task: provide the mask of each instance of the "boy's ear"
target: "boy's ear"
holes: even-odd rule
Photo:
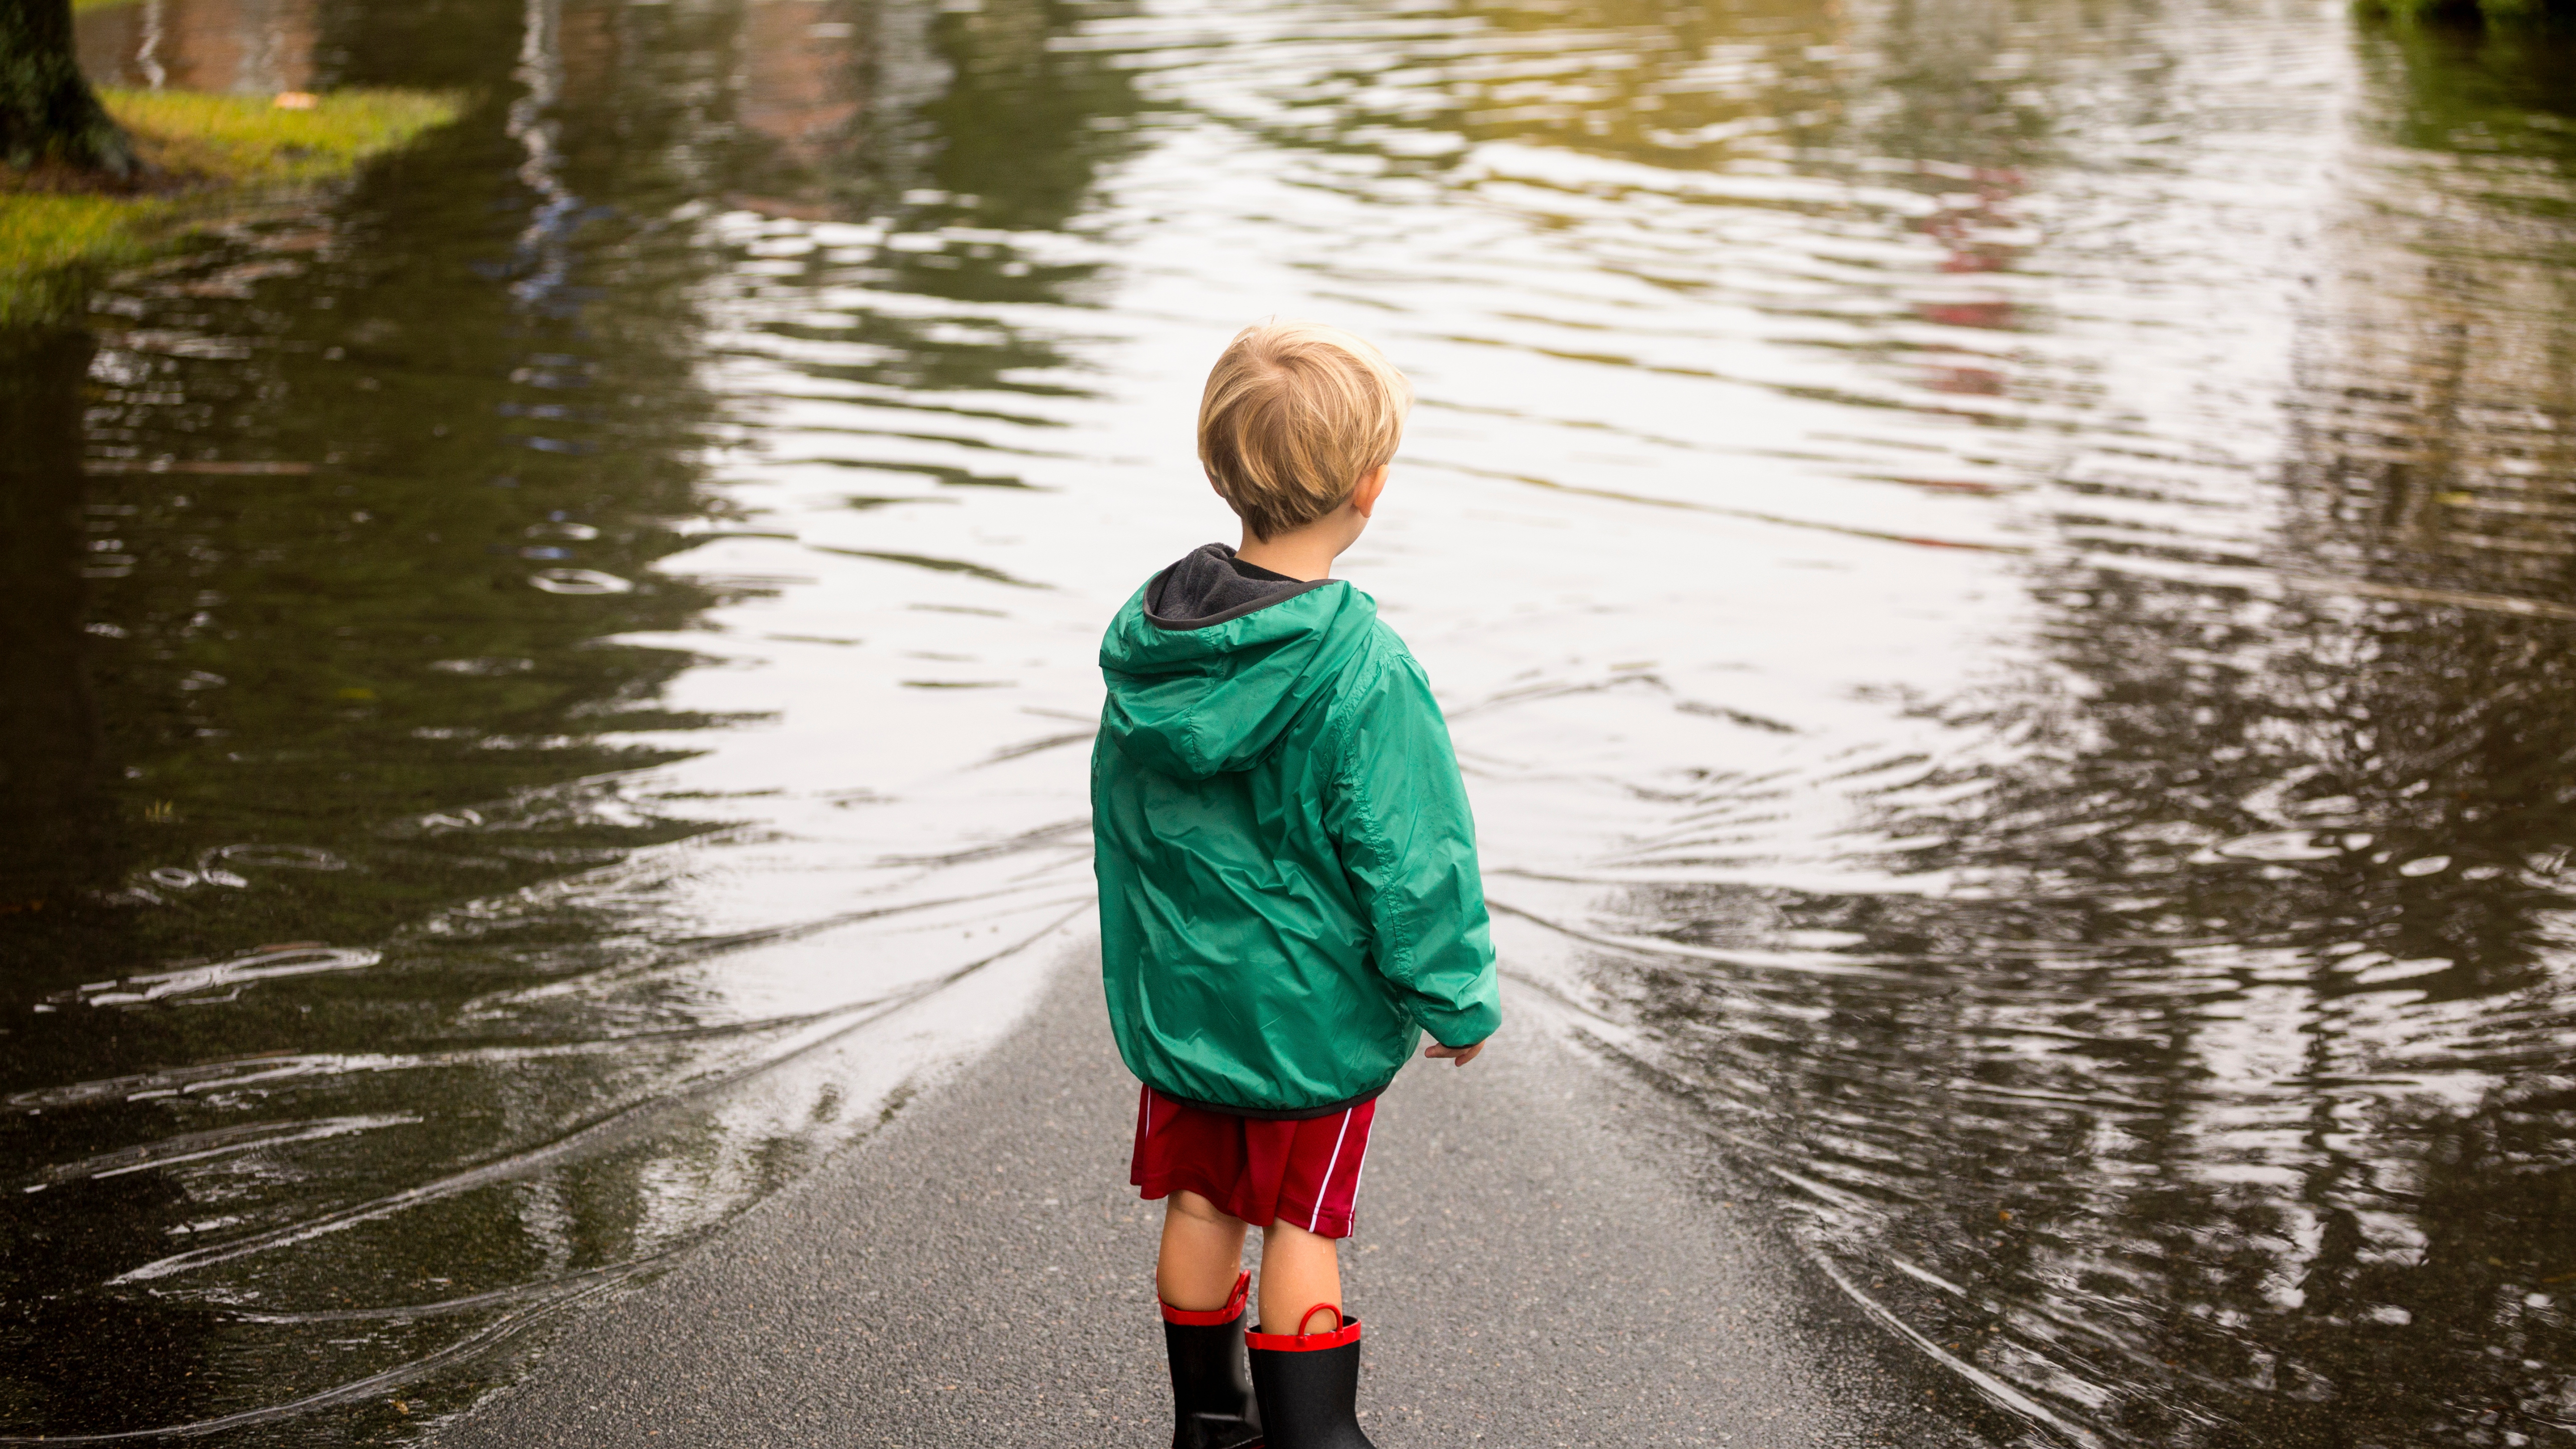
[[[1371,517],[1376,503],[1382,494],[1387,482],[1391,465],[1383,464],[1361,477],[1349,500],[1355,509],[1362,517]]]

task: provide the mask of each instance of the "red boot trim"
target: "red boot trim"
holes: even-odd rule
[[[1218,1310],[1204,1311],[1179,1309],[1167,1303],[1159,1303],[1163,1319],[1172,1324],[1199,1326],[1217,1326],[1231,1323],[1243,1315],[1247,1303],[1249,1273],[1240,1273],[1226,1304]]]
[[[1300,1322],[1300,1330],[1320,1311],[1332,1311],[1338,1326],[1335,1330],[1324,1333],[1271,1334],[1257,1331],[1246,1332],[1246,1342],[1253,1349],[1275,1352],[1308,1352],[1332,1349],[1358,1342],[1361,1337],[1361,1324],[1359,1320],[1344,1317],[1338,1308],[1328,1303],[1319,1303],[1309,1308]]]

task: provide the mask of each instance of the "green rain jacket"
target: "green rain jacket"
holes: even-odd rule
[[[1092,789],[1105,988],[1115,1036],[1128,1068],[1166,1096],[1240,1115],[1297,1118],[1320,1115],[1377,1095],[1409,1058],[1422,1030],[1453,1048],[1482,1042],[1500,1023],[1496,975],[1469,808],[1444,721],[1421,669],[1366,595],[1344,581],[1295,582],[1236,564],[1225,546],[1209,544],[1153,578],[1115,616],[1100,650],[1108,697],[1093,757]]]

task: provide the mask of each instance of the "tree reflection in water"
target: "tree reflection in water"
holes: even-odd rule
[[[1656,1032],[1649,1054],[1724,1124],[1728,1148],[1785,1180],[1809,1241],[1947,1352],[2116,1442],[2144,1445],[2389,1446],[2547,1442],[2576,1422],[2576,1077],[2569,907],[2576,902],[2576,583],[2566,521],[2576,518],[2576,245],[2564,210],[2576,163],[2568,51],[2460,55],[2456,36],[2363,37],[2389,132],[2355,139],[2350,214],[2333,220],[2305,333],[2276,533],[2255,556],[2135,522],[2126,503],[2161,500],[2157,458],[2066,485],[2065,545],[2032,563],[2039,661],[2020,679],[1926,709],[1993,742],[1982,761],[1889,780],[1868,826],[1900,844],[1883,864],[1941,889],[1915,896],[1662,885],[1631,893],[1633,930],[1724,954],[1805,943],[1819,972],[1600,961],[1598,978]],[[1696,808],[1750,808],[1765,787],[1713,777]]]
[[[25,339],[5,378],[11,612],[0,645],[18,688],[6,713],[5,985],[13,1021],[0,1121],[18,1178],[0,1232],[0,1433],[109,1433],[246,1416],[253,1436],[335,1442],[403,1429],[473,1393],[490,1360],[444,1360],[617,1281],[738,1212],[875,1119],[842,1111],[834,1082],[771,1085],[776,1110],[722,1116],[705,1086],[753,1074],[850,1003],[749,1022],[646,969],[724,948],[672,913],[689,863],[657,850],[708,828],[643,775],[733,719],[664,709],[657,700],[691,655],[622,638],[670,634],[762,581],[692,577],[668,563],[724,524],[720,402],[705,384],[710,318],[862,344],[868,363],[808,374],[937,393],[1032,389],[1064,359],[1044,341],[908,310],[835,323],[799,276],[733,280],[746,248],[701,223],[740,207],[930,233],[982,219],[1011,240],[878,253],[897,291],[1054,303],[1092,271],[1027,241],[1072,219],[1135,101],[1095,60],[1049,47],[1073,18],[1044,0],[994,0],[972,15],[836,0],[634,6],[610,0],[319,0],[288,8],[315,83],[456,86],[478,109],[335,197],[244,215],[204,247],[104,291],[97,333]],[[252,22],[203,0],[193,34]],[[560,988],[624,970],[639,983],[617,994]],[[959,474],[943,483],[1016,487],[1013,477]]]

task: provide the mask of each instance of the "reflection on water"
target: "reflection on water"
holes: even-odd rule
[[[4,1104],[13,1193],[2,1430],[55,1436],[189,1425],[336,1442],[434,1417],[492,1371],[481,1350],[649,1267],[874,1124],[913,1073],[1007,1015],[991,1005],[941,1008],[943,990],[1010,965],[1083,906],[1087,879],[1069,790],[1029,829],[887,787],[1066,730],[1085,695],[1015,700],[941,768],[870,744],[843,719],[794,724],[742,674],[775,661],[732,640],[727,608],[758,607],[815,572],[696,566],[737,534],[795,537],[724,484],[759,447],[720,393],[742,284],[776,265],[757,218],[714,223],[731,187],[820,208],[885,181],[850,160],[873,106],[904,126],[967,57],[1028,106],[1094,66],[1042,57],[1046,16],[998,63],[952,33],[941,56],[922,17],[837,6],[634,6],[541,2],[409,8],[325,4],[304,43],[329,78],[468,86],[484,109],[328,203],[243,215],[209,247],[108,290],[89,334],[45,342],[12,387],[12,441],[31,448],[11,642],[21,694],[9,738],[12,1049]],[[1045,341],[963,336],[936,316],[839,317],[798,307],[815,390],[877,378],[881,414],[814,466],[831,484],[802,505],[839,516],[1009,474],[880,474],[864,442],[936,433],[943,391],[993,399],[1063,362]],[[895,188],[992,193],[1048,226],[1081,197],[1079,133],[1034,183],[927,152]],[[870,241],[920,298],[970,273]],[[1058,259],[993,284],[1040,304],[1086,270]],[[894,609],[952,607],[897,566],[868,565]],[[849,652],[847,597],[799,639],[810,657]],[[266,23],[167,0],[155,23]],[[865,717],[867,694],[842,678],[825,692]],[[712,680],[704,707],[677,698],[689,670]]]
[[[2380,120],[2347,141],[2337,196],[2309,240],[2282,451],[2245,482],[2194,442],[2136,434],[2040,484],[2027,653],[1986,682],[1919,706],[1962,740],[1945,758],[1882,761],[1858,817],[1897,888],[1867,894],[1712,879],[1635,887],[1605,917],[1637,941],[1592,977],[1651,1033],[1636,1050],[1709,1110],[1730,1150],[1772,1174],[1840,1280],[2054,1438],[2153,1445],[2537,1443],[2576,1426],[2576,1344],[2564,1298],[2576,1274],[2576,993],[2568,977],[2576,747],[2565,704],[2576,684],[2576,446],[2576,232],[2567,228],[2576,92],[2453,70],[2373,36],[2362,58]],[[1706,778],[1636,862],[1676,865],[1732,856],[1796,785],[1730,771]]]
[[[1501,937],[1525,998],[1704,1108],[1710,1149],[1765,1178],[1823,1275],[1999,1412],[2003,1439],[2133,1445],[2540,1443],[2576,1424],[2567,924],[2576,489],[2576,68],[2553,42],[2375,31],[2305,7],[1770,1],[1676,11],[1615,1],[1358,7],[908,0],[147,0],[83,17],[91,68],[138,84],[458,86],[474,112],[341,194],[238,216],[208,245],[107,288],[86,331],[8,343],[2,941],[1,1436],[215,1426],[248,1443],[412,1436],[508,1373],[524,1331],[611,1292],[882,1121],[926,1071],[1000,1030],[1088,903],[1083,784],[1098,624],[1143,573],[1227,528],[1190,459],[1188,408],[1207,357],[1248,316],[1319,314],[1381,335],[1423,393],[1391,508],[1350,563],[1440,680],[1477,796]]]
[[[315,78],[317,0],[124,0],[84,16],[79,31],[79,52],[85,68],[99,82],[115,85],[258,94],[306,88]]]

